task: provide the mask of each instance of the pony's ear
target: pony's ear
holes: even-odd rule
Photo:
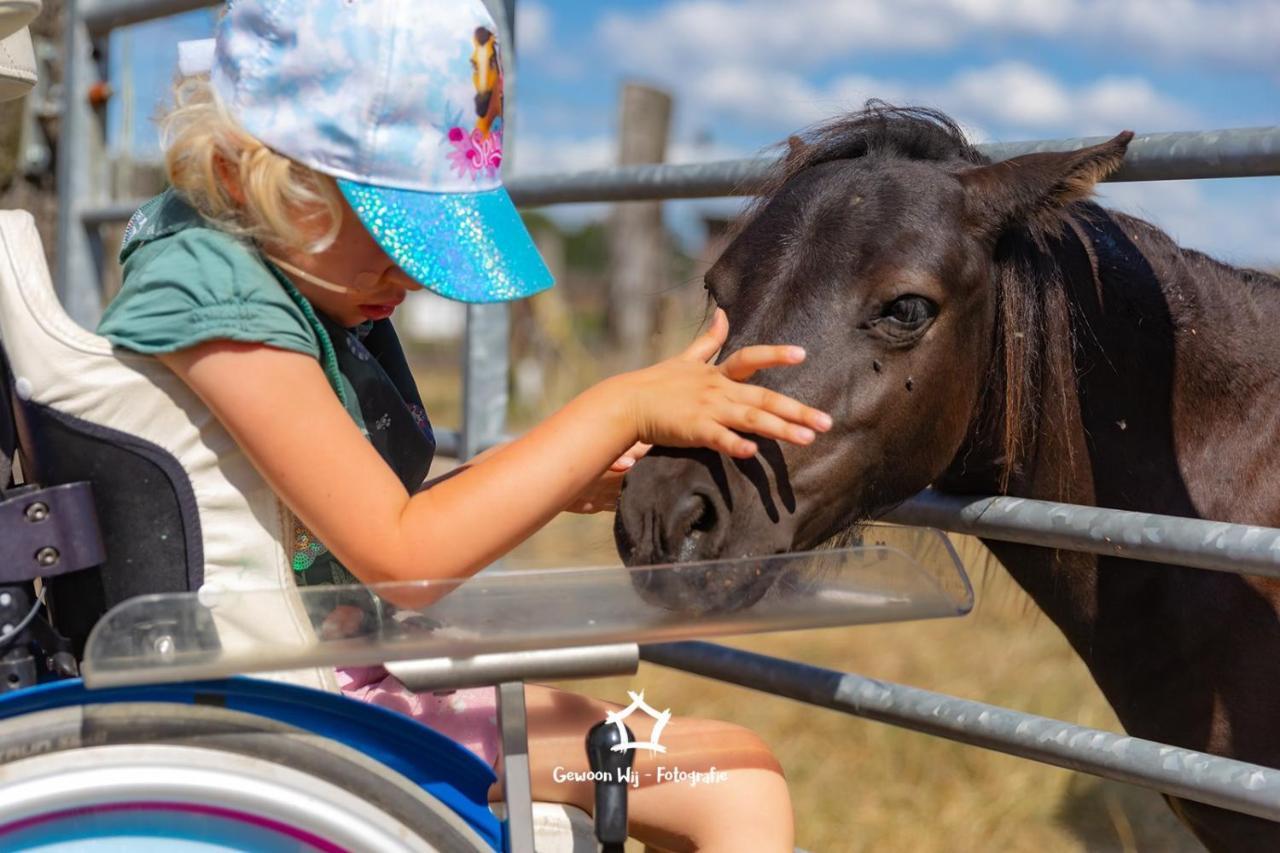
[[[1123,161],[1127,147],[1134,134],[1130,131],[1124,131],[1105,143],[1069,152],[1048,152],[1027,154],[963,172],[959,177],[965,192],[965,217],[986,236],[993,236],[1012,226],[1024,224],[1050,231],[1062,208],[1071,203],[1089,197],[1096,183],[1117,169]]]

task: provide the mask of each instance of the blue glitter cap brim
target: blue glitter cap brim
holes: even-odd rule
[[[383,250],[413,279],[443,297],[470,303],[502,302],[527,297],[551,287],[554,280],[504,188],[472,193],[436,193],[386,188],[340,179],[336,183],[358,217]]]

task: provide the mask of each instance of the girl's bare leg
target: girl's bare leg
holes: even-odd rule
[[[640,786],[628,790],[629,831],[632,836],[657,848],[670,851],[789,853],[794,850],[794,827],[790,798],[780,766],[767,745],[752,731],[729,723],[673,715],[659,736],[668,752],[651,755],[645,748],[634,751],[633,771],[639,775]],[[594,782],[556,781],[556,774],[589,772],[584,742],[589,729],[622,705],[531,683],[525,690],[528,723],[532,794],[535,800],[568,803],[592,814],[594,805]],[[724,780],[693,785],[688,781],[657,781],[658,767],[696,773],[724,772]],[[637,740],[649,740],[655,720],[639,710],[624,720]],[[490,800],[501,799],[501,765],[498,781],[490,791]]]

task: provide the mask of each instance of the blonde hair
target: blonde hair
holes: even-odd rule
[[[335,181],[272,150],[242,128],[216,96],[207,76],[184,77],[174,84],[174,107],[159,120],[169,182],[208,220],[220,230],[258,242],[281,245],[313,253],[323,251],[333,244],[341,225],[343,206]],[[232,171],[244,200],[236,199],[219,174],[219,159]]]

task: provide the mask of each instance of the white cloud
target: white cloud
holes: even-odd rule
[[[585,72],[581,55],[574,51],[557,50],[556,24],[551,9],[540,0],[521,0],[516,5],[516,47],[522,63],[534,57],[542,71],[558,79],[573,79]]]
[[[686,87],[679,95],[691,111],[709,109],[782,132],[861,106],[866,99],[875,97],[894,102],[935,106],[952,115],[968,129],[996,126],[1023,133],[1068,132],[1081,135],[1114,133],[1126,128],[1149,132],[1182,129],[1198,123],[1194,110],[1163,94],[1142,77],[1114,76],[1072,87],[1037,68],[1022,62],[1003,62],[987,67],[962,70],[939,84],[924,84],[850,74],[836,79],[823,87],[815,86],[799,73],[785,70],[766,70],[750,66],[718,66],[688,82],[673,81]]]
[[[1280,32],[1280,0],[1124,0],[877,0],[834,2],[830,0],[789,0],[781,13],[777,0],[671,0],[650,13],[609,13],[603,18],[599,34],[607,48],[624,63],[647,69],[729,63],[757,63],[768,66],[812,67],[834,59],[873,52],[932,51],[955,46],[967,37],[1040,36],[1071,40],[1094,49],[1141,52],[1179,63],[1200,58],[1257,70],[1275,70],[1276,33]]]
[[[834,3],[817,0],[792,0],[782,12],[773,0],[747,0],[738,3],[725,0],[674,0],[650,15],[613,12],[602,17],[600,36],[622,61],[636,60],[641,67],[655,68],[687,63],[691,57],[701,64],[758,60],[774,65],[779,59],[790,65],[809,65],[863,47],[895,45],[920,49],[941,48],[952,41],[946,23],[929,15],[910,21],[910,26],[900,27],[899,7],[887,1]],[[920,5],[920,0],[903,0],[902,9]]]
[[[1280,178],[1253,180],[1247,188],[1242,185],[1226,187],[1211,181],[1176,181],[1103,184],[1098,191],[1098,199],[1102,204],[1140,217],[1160,227],[1182,246],[1201,250],[1224,262],[1275,269],[1280,266],[1280,253],[1275,238],[1280,232]]]
[[[521,0],[516,6],[516,40],[518,52],[522,54],[537,54],[542,52],[549,42],[553,30],[550,10],[540,0]]]
[[[513,161],[516,165],[513,174],[521,175],[579,171],[606,167],[616,164],[618,157],[618,144],[615,137],[606,135],[573,138],[540,136],[527,133],[512,135]],[[708,143],[678,140],[669,144],[666,162],[674,164],[728,160],[750,156],[753,152],[737,147],[714,142]]]
[[[1174,99],[1159,92],[1144,78],[1132,76],[1109,76],[1072,89],[1041,70],[1022,62],[1003,62],[986,68],[962,71],[941,87],[921,94],[945,109],[1008,127],[1041,130],[1070,127],[1073,133],[1084,135],[1110,133],[1129,127],[1149,132],[1184,129],[1196,123],[1196,112]]]
[[[601,135],[586,137],[544,137],[522,132],[512,134],[511,148],[515,174],[534,174],[578,171],[603,167],[617,161],[617,141],[611,136]]]
[[[1081,37],[1101,40],[1103,46],[1130,47],[1177,61],[1200,58],[1260,71],[1274,71],[1277,53],[1277,39],[1280,32],[1280,3],[1275,0],[1236,0],[1232,2],[1211,2],[1207,0],[1132,0],[1122,3],[1113,3],[1106,0],[1076,0],[1089,17],[1073,28]]]

